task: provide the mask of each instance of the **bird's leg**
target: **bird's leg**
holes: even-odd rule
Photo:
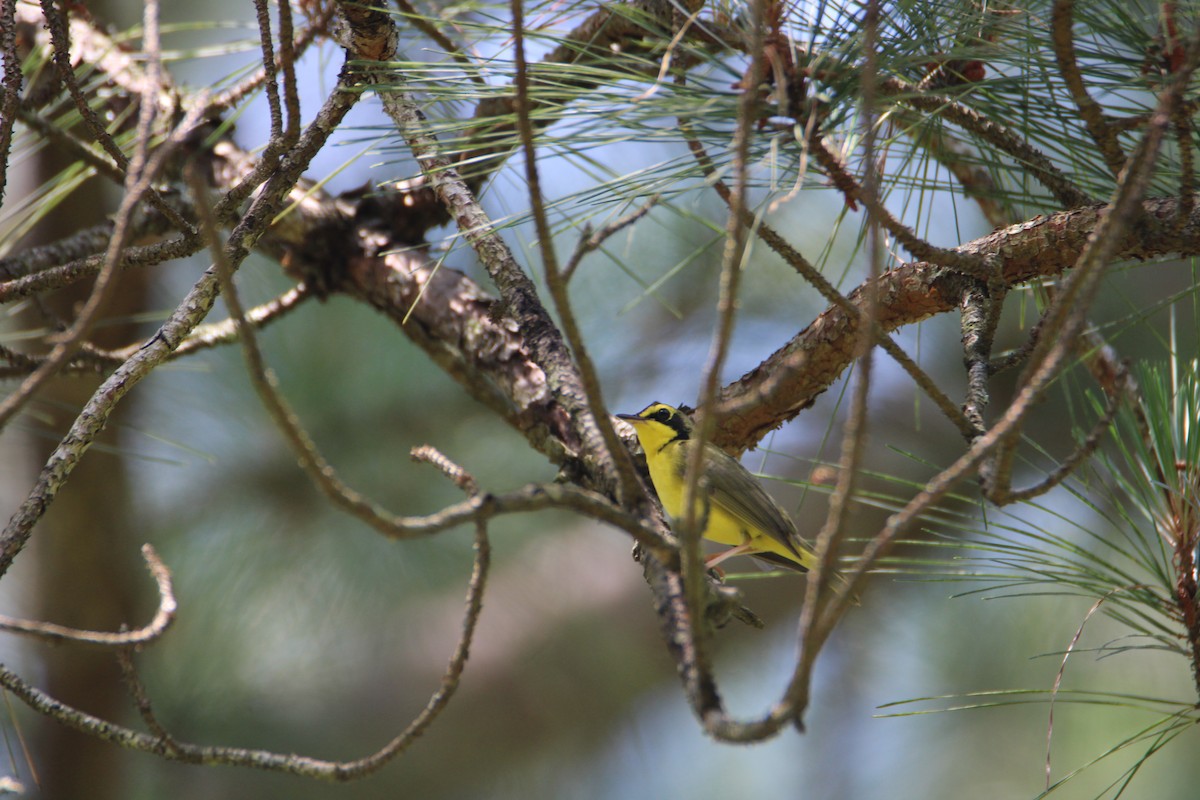
[[[748,543],[744,543],[708,557],[705,561],[706,568],[712,569],[722,562],[730,558],[740,555],[753,553],[757,551]]]

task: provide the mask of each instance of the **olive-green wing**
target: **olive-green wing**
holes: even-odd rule
[[[807,549],[800,538],[793,522],[763,489],[757,480],[736,460],[714,445],[708,444],[706,448],[706,459],[708,466],[706,473],[714,504],[747,524],[763,532],[800,555]]]

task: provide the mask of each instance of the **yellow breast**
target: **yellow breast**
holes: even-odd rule
[[[729,512],[710,492],[706,497],[697,499],[695,514],[697,519],[702,519],[707,505],[707,525],[701,533],[702,538],[733,547],[751,542],[757,550],[774,552],[791,560],[796,560],[795,555],[784,545],[755,527],[749,525]],[[692,440],[670,442],[662,446],[651,458],[648,452],[647,463],[652,481],[664,509],[674,522],[683,519],[684,487],[683,473],[686,469],[688,447]]]

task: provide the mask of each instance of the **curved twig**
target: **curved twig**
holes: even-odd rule
[[[523,0],[510,0],[514,28],[515,80],[516,94],[515,103],[517,132],[523,152],[530,199],[546,283],[558,317],[562,336],[573,357],[575,374],[585,397],[585,416],[577,422],[585,432],[582,438],[588,444],[601,446],[584,455],[598,458],[602,463],[602,470],[615,475],[617,501],[632,503],[639,497],[644,504],[644,491],[635,471],[631,454],[623,444],[614,427],[605,403],[597,369],[589,353],[570,300],[567,281],[560,268],[542,195],[531,115],[530,79],[524,44]]]
[[[127,647],[147,644],[159,638],[174,621],[178,606],[173,590],[171,573],[150,544],[144,544],[141,551],[149,570],[157,585],[160,598],[158,608],[152,620],[146,625],[136,630],[111,633],[78,629],[47,622],[24,620],[0,614],[0,630],[27,635],[50,641],[69,641],[84,644],[112,647]]]
[[[157,3],[147,2],[144,17],[146,47],[151,56],[149,72],[139,110],[135,154],[128,164],[125,182],[125,192],[115,218],[113,233],[89,297],[70,328],[58,338],[49,356],[18,388],[0,403],[0,430],[79,349],[116,287],[115,277],[121,258],[121,253],[131,236],[131,220],[143,198],[153,190],[152,183],[172,152],[200,120],[200,103],[191,110],[152,156],[150,152],[153,125],[157,114],[157,98],[159,65],[157,30]]]
[[[1064,208],[1071,209],[1095,204],[1097,200],[1081,188],[1058,168],[1043,153],[1002,125],[948,97],[921,92],[916,86],[898,78],[892,77],[880,81],[881,96],[896,100],[912,108],[938,116],[979,137],[988,143],[1018,160],[1036,180],[1048,189]]]
[[[1089,134],[1099,150],[1113,177],[1119,176],[1126,163],[1126,157],[1115,132],[1105,120],[1101,106],[1090,96],[1084,83],[1074,48],[1073,22],[1074,0],[1055,0],[1051,16],[1051,31],[1055,54],[1060,72]]]
[[[404,730],[374,754],[353,761],[333,761],[263,750],[191,744],[171,737],[156,722],[151,726],[155,734],[147,734],[107,721],[61,702],[32,686],[14,672],[0,664],[0,684],[36,711],[73,729],[132,750],[154,753],[166,759],[185,763],[247,767],[330,781],[343,782],[371,775],[404,752],[429,726],[445,708],[457,689],[477,626],[490,562],[490,547],[483,522],[477,522],[474,566],[469,582],[461,634],[438,688],[423,709]],[[143,693],[138,708],[150,706]]]
[[[218,290],[218,281],[214,271],[209,269],[195,284],[152,338],[100,385],[45,464],[34,486],[0,534],[0,576],[5,573],[28,540],[34,525],[42,516],[87,450],[105,427],[116,406],[130,390],[169,356],[206,316],[214,303]],[[348,75],[343,75],[286,160],[273,174],[232,232],[227,246],[233,260],[244,259],[253,245],[271,223],[284,198],[296,183],[311,160],[359,97],[357,92],[347,90]]]
[[[915,259],[954,269],[978,277],[987,273],[987,267],[983,260],[973,254],[966,254],[957,250],[938,247],[926,241],[892,215],[881,200],[859,183],[835,154],[829,149],[819,131],[814,131],[808,140],[808,146],[837,188],[845,194],[848,202],[861,202],[866,207],[868,215],[888,231]],[[866,169],[871,170],[874,166],[868,163]]]
[[[855,305],[844,295],[806,258],[769,224],[756,218],[748,209],[743,209],[742,219],[745,226],[750,229],[790,266],[832,304],[851,316],[859,314]],[[973,434],[973,428],[961,409],[945,394],[928,373],[919,366],[873,318],[871,323],[876,343],[905,371],[943,414],[968,440]],[[690,149],[713,188],[726,204],[730,204],[731,194],[727,185],[716,176],[716,171],[711,159],[700,142],[692,135],[690,123],[680,118],[679,125]]]
[[[56,8],[53,0],[41,0],[40,4],[45,25],[49,32],[53,60],[60,79],[70,95],[93,140],[107,152],[121,171],[128,172],[140,157],[137,152],[149,146],[149,125],[155,116],[175,110],[159,102],[166,95],[161,90],[161,74],[158,48],[157,3],[148,2],[143,15],[144,39],[143,51],[148,55],[148,64],[141,83],[135,92],[139,97],[139,128],[134,159],[127,158],[90,104],[76,78],[71,58],[72,25],[66,12]],[[151,185],[142,192],[156,208],[182,231],[190,231],[190,225]],[[127,174],[124,182],[129,183],[131,177]],[[193,115],[200,116],[197,109],[193,109]]]

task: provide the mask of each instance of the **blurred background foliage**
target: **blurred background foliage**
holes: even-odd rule
[[[1200,775],[1189,663],[1164,644],[1128,643],[1129,621],[1089,612],[1098,597],[1036,574],[1057,556],[1127,535],[1156,540],[1144,516],[1113,511],[1137,505],[1120,447],[1107,446],[1094,469],[1035,503],[986,509],[968,487],[875,580],[821,658],[808,732],[741,749],[708,741],[690,717],[625,536],[564,514],[507,517],[493,523],[494,573],[460,697],[408,754],[372,778],[339,788],[253,771],[185,766],[104,746],[104,771],[87,772],[92,798],[701,798],[1034,797],[1045,788],[1048,747],[1054,783],[1084,766],[1054,797],[1116,796],[1130,770],[1138,771],[1131,797],[1194,798]],[[153,374],[89,458],[98,488],[88,501],[77,487],[83,515],[40,534],[2,586],[4,610],[105,629],[149,616],[152,585],[136,562],[137,545],[150,540],[174,571],[182,613],[169,635],[137,660],[160,719],[182,739],[349,759],[377,749],[426,703],[455,644],[470,563],[470,530],[397,545],[332,511],[309,486],[254,395],[235,347],[190,356]],[[691,101],[663,86],[661,103],[637,105],[645,83],[619,82],[591,95],[576,128],[567,121],[542,133],[542,173],[561,252],[570,252],[584,222],[612,219],[648,192],[667,192],[667,201],[581,266],[571,290],[613,410],[634,411],[651,401],[693,403],[712,328],[725,210],[699,177],[670,121],[674,102],[702,119],[714,141],[728,133],[739,63],[712,58]],[[553,469],[368,308],[337,297],[301,309],[262,333],[267,357],[310,433],[347,481],[399,513],[431,513],[459,496],[434,470],[409,462],[410,448],[430,443],[464,466],[490,491],[553,478]],[[871,478],[853,523],[869,536],[888,510],[963,451],[961,439],[882,358],[872,398]],[[1110,272],[1094,317],[1124,357],[1168,366],[1172,354],[1197,353],[1194,263],[1123,264]],[[859,215],[816,178],[789,195],[797,164],[761,136],[755,200],[782,199],[767,217],[847,291],[864,276]],[[739,584],[768,627],[762,632],[732,626],[718,634],[719,671],[733,709],[756,714],[781,691],[791,668],[802,578],[762,578],[751,571]],[[1080,123],[1031,91],[1017,114],[1010,89],[1050,69],[1035,14],[1016,15],[1023,37],[996,37],[988,54],[992,85],[972,99],[1062,160],[1080,181],[1100,192],[1110,179],[1068,146]],[[825,517],[822,465],[836,454],[842,382],[746,458],[812,537]],[[751,254],[726,381],[755,366],[825,306],[776,256],[757,244]],[[182,85],[210,86],[258,62],[256,35],[245,4],[164,4],[173,74]],[[899,133],[887,155],[891,207],[917,219],[919,231],[937,244],[959,244],[991,228],[932,161],[915,158]],[[415,168],[375,102],[363,103],[314,167],[334,192],[410,176]],[[1127,80],[1141,67],[1133,30],[1153,19],[1152,6],[1111,2],[1086,10],[1097,91],[1112,106],[1145,107],[1148,98]],[[1035,415],[1026,437],[1043,456],[1022,465],[1023,480],[1045,475],[1098,413],[1085,398],[1086,378],[1071,372]],[[47,397],[3,434],[0,473],[6,507],[13,507],[71,416]],[[98,565],[95,582],[59,582],[54,561],[68,529],[84,533],[100,506],[114,513],[101,542],[136,601],[89,622],[77,610],[105,606],[111,590]],[[963,37],[941,26],[961,4],[935,0],[894,4],[914,28],[895,30],[888,71],[918,80],[935,42],[951,56]],[[525,263],[538,263],[521,160],[514,156],[484,190],[483,201]],[[957,321],[945,316],[902,331],[896,338],[955,397],[963,383]],[[492,86],[502,87],[509,56],[503,5],[431,4],[427,13],[468,33],[479,59],[499,58]],[[430,68],[428,111],[448,136],[477,96],[445,79],[447,59],[408,27],[402,57]],[[29,779],[16,731],[31,735],[32,762],[45,779],[81,768],[38,749],[45,722],[18,707],[4,721],[12,772]],[[2,658],[34,679],[77,651],[11,639],[0,641]],[[196,258],[153,273],[143,307],[165,309],[208,263]],[[305,55],[301,84],[310,114],[341,58],[328,43]],[[247,301],[263,302],[291,285],[275,264],[259,258],[238,273]],[[1046,200],[1007,166],[998,192],[1016,220],[1046,209]],[[1034,289],[1010,299],[998,344],[1019,345],[1041,300]],[[811,14],[826,21],[831,56],[854,52],[850,10],[816,4]],[[248,148],[265,139],[266,112],[260,97],[237,118],[237,139]],[[140,5],[112,0],[91,9],[136,40]],[[488,283],[466,246],[448,239],[445,263]],[[132,721],[130,703],[82,698],[82,707]],[[568,11],[537,3],[526,13],[562,31]],[[26,192],[57,173],[29,156]],[[1052,719],[1048,702],[1066,650],[1072,647]],[[852,77],[832,75],[825,90],[836,105]],[[14,342],[24,333],[14,312],[0,335]],[[1153,581],[1149,563],[1137,563],[1126,580]],[[993,401],[1002,409],[1007,385],[999,379]],[[216,27],[198,17],[240,21]]]

